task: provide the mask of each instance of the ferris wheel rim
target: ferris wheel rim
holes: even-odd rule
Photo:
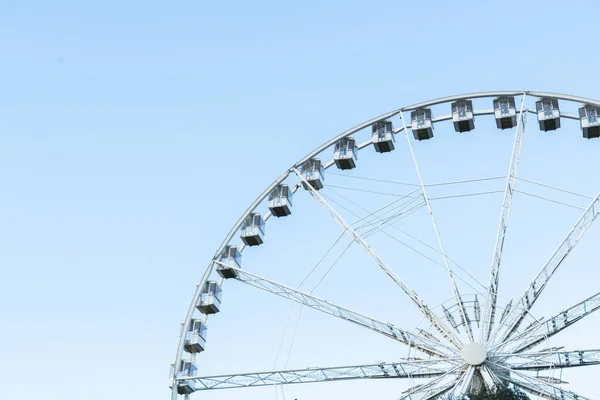
[[[545,97],[554,99],[593,105],[600,107],[600,100],[596,100],[578,96],[550,92],[522,91],[498,91],[476,92],[448,96],[417,103],[396,109],[380,115],[363,122],[335,136],[308,153],[291,166],[265,189],[251,204],[232,227],[229,232],[216,250],[215,254],[219,254],[233,237],[242,224],[245,217],[247,217],[261,202],[265,200],[272,189],[283,182],[290,174],[293,168],[297,168],[303,163],[321,153],[330,147],[338,140],[350,136],[355,133],[370,126],[374,123],[380,121],[393,117],[403,112],[411,111],[420,108],[447,103],[459,100],[464,100],[478,98],[487,98],[503,96],[513,96],[524,95],[528,97],[536,97],[540,98]]]
[[[268,196],[275,187],[283,182],[298,168],[305,162],[317,156],[332,146],[341,139],[349,137],[355,133],[371,126],[376,123],[400,115],[403,119],[403,113],[412,111],[422,108],[463,100],[509,96],[523,96],[523,99],[531,97],[542,98],[547,98],[600,107],[600,101],[584,97],[548,92],[526,91],[496,91],[476,92],[442,97],[398,108],[365,121],[337,135],[321,144],[295,163],[267,187],[251,204],[241,215],[219,246],[199,282],[188,311],[182,325],[185,332],[193,316],[196,304],[199,300],[202,288],[215,268],[215,261],[218,256],[231,241],[242,225],[244,221]],[[183,355],[183,346],[185,334],[181,334],[175,364],[175,373],[176,373]],[[172,400],[178,399],[175,385],[173,385],[172,394]],[[393,132],[395,134],[402,132],[406,133],[409,128],[405,127]],[[357,147],[361,150],[372,143],[369,141]],[[323,167],[327,169],[332,166],[332,161]],[[440,122],[445,119],[439,119],[432,122]],[[246,246],[242,244],[240,253]],[[533,112],[525,108],[524,112]],[[576,119],[571,116],[566,118]],[[267,217],[271,216],[269,211]]]

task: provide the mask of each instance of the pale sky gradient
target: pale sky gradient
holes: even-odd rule
[[[600,98],[596,29],[600,5],[597,1],[409,2],[387,1],[278,2],[274,1],[66,1],[0,0],[0,397],[8,399],[133,399],[156,400],[168,398],[168,367],[175,354],[178,332],[194,289],[214,251],[237,218],[263,189],[299,158],[329,138],[361,122],[398,107],[446,95],[491,90],[537,90]],[[209,324],[208,347],[202,373],[271,369],[290,305],[235,283],[224,288],[224,311]],[[406,355],[404,348],[385,353],[386,340],[352,326],[305,311],[298,330],[297,344],[287,367],[389,361]],[[531,176],[594,195],[599,191],[599,141],[584,141],[575,122],[548,140],[539,135],[533,115],[529,118],[532,135],[523,168]],[[506,173],[511,138],[499,137],[492,120],[481,119],[476,151],[470,154],[454,135],[417,150],[427,164],[423,173],[429,181],[446,180],[448,171],[468,177]],[[518,294],[580,212],[562,208],[537,208],[539,203],[522,199],[530,208],[515,209],[516,226],[527,228],[530,217],[552,242],[526,256],[537,262],[530,271],[510,269],[511,289]],[[412,329],[420,321],[391,314],[410,306],[379,276],[369,289],[360,289],[360,273],[353,284],[323,287],[323,294],[346,305],[365,297],[373,302],[361,310]],[[486,282],[501,197],[477,203],[477,210],[490,215],[485,245],[459,248],[452,238],[475,233],[476,224],[439,216],[454,256],[468,264],[470,250],[483,259],[479,277]],[[273,244],[259,252],[262,261],[273,260],[271,276],[294,286],[327,245],[293,248],[283,251]],[[598,257],[592,246],[575,259],[588,266],[557,278],[553,300],[562,299],[561,290],[571,293],[566,301],[541,312],[545,316],[598,291],[598,272],[590,262]],[[301,385],[286,390],[286,399],[358,398],[372,389],[383,398],[397,398],[401,383]],[[307,237],[324,215],[300,195],[294,210],[300,217],[312,210],[320,218],[277,221],[279,228],[266,227],[284,246],[286,229],[299,238]],[[600,347],[595,339],[600,320],[599,314],[566,341],[572,346]],[[277,399],[272,387],[261,391],[218,393],[205,399]],[[585,380],[573,375],[568,378],[584,395],[600,396],[592,375]],[[427,276],[408,269],[401,274],[428,297]],[[329,220],[321,233],[335,239],[336,226]],[[416,179],[408,163],[396,179]],[[377,168],[356,171],[356,175],[377,176]],[[394,172],[396,158],[386,158],[387,173]],[[339,344],[328,353],[315,342]],[[382,159],[361,155],[362,166]],[[381,282],[395,298],[373,289]],[[407,148],[403,137],[398,137],[399,154]],[[518,260],[522,254],[515,251],[507,259]],[[440,208],[452,215],[452,204]],[[536,239],[531,233],[515,237]],[[480,157],[474,166],[469,157]]]

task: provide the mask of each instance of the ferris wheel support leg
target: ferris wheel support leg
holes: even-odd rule
[[[450,266],[449,260],[446,253],[432,208],[420,170],[414,150],[409,136],[403,113],[401,111],[400,116],[403,126],[404,133],[407,139],[408,144],[412,157],[426,205],[428,209],[435,232],[440,250],[444,259],[444,262],[449,276],[456,301],[459,309],[462,322],[463,323],[468,336],[471,342],[474,341],[471,324],[471,322],[466,312],[462,299],[455,281],[453,272]]]
[[[517,172],[526,125],[527,113],[524,109],[526,93],[524,93],[521,99],[519,117],[517,123],[516,132],[508,174],[505,188],[499,225],[494,250],[494,255],[491,268],[489,285],[483,321],[483,328],[481,331],[481,341],[487,342],[494,324],[499,281],[499,275],[504,243],[505,239]]]
[[[307,181],[297,169],[293,168],[291,171],[295,173],[302,182],[309,193],[319,204],[340,226],[365,252],[403,291],[413,302],[429,322],[433,324],[438,331],[449,341],[458,348],[462,348],[462,343],[446,325],[437,317],[417,294],[414,290],[410,289],[404,282],[383,260],[365,240],[362,236],[353,229],[337,212]]]
[[[499,328],[494,331],[493,336],[501,335],[499,342],[504,342],[514,334],[531,308],[540,296],[549,281],[595,220],[600,213],[600,193],[593,200],[555,251],[550,257],[539,273],[526,289],[524,293],[515,304],[506,318],[504,324],[504,329]]]
[[[277,295],[286,299],[294,301],[303,305],[336,317],[365,327],[409,346],[430,356],[447,359],[456,356],[456,350],[436,341],[396,327],[389,323],[383,322],[314,296],[259,276],[251,273],[243,269],[227,266],[227,268],[234,270],[238,276],[233,279]]]

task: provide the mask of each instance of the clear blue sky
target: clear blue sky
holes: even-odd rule
[[[184,315],[196,283],[223,236],[250,202],[293,162],[330,137],[362,121],[407,104],[456,93],[511,89],[553,91],[600,99],[597,71],[600,60],[594,35],[599,8],[598,1],[409,2],[383,1],[275,2],[121,1],[54,1],[0,0],[0,387],[0,397],[26,399],[165,399],[169,364],[174,356],[179,322]],[[597,158],[597,142],[574,169],[558,171],[557,180],[593,194],[600,190],[596,173],[584,162]],[[288,306],[282,302],[275,324],[264,327],[247,315],[243,322],[256,325],[247,332],[230,319],[221,335],[232,340],[258,341],[263,329],[282,331]],[[265,356],[265,365],[274,361],[276,347],[243,357],[218,347],[216,342],[211,356],[252,366],[253,357]],[[352,340],[332,363],[352,363],[350,355],[358,346]],[[336,393],[302,387],[303,399],[321,399]],[[358,363],[403,356],[367,355],[366,346]],[[570,214],[555,234],[560,238],[578,213]],[[248,395],[248,399],[276,398],[271,390]],[[492,244],[488,242],[482,276],[485,281]],[[242,392],[215,395],[214,399],[238,399]],[[352,330],[352,334],[371,339],[374,334]],[[290,367],[308,366],[303,358],[294,363]],[[506,173],[503,163],[495,173]],[[286,283],[298,282],[295,274]]]

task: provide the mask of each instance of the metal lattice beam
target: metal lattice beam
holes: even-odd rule
[[[568,234],[546,263],[536,277],[516,303],[505,320],[503,325],[504,329],[496,329],[494,336],[501,334],[501,338],[498,342],[503,342],[515,333],[520,324],[542,292],[551,278],[585,233],[594,221],[600,212],[600,194],[595,197]]]
[[[501,359],[502,364],[513,370],[527,370],[534,371],[551,370],[589,366],[600,365],[600,350],[580,350],[576,351],[553,351],[534,353],[510,354],[499,354],[494,357]]]
[[[446,373],[447,369],[455,365],[449,360],[414,360],[406,359],[398,362],[363,365],[304,369],[246,373],[200,377],[182,377],[177,380],[196,381],[196,391],[225,389],[306,383],[310,383],[364,379],[379,379],[394,378],[398,379],[438,377]]]
[[[248,271],[218,263],[237,272],[236,280],[258,288],[304,305],[311,308],[370,329],[383,335],[389,337],[421,352],[431,356],[445,358],[455,355],[456,351],[439,342],[396,327],[390,323],[383,322],[322,299],[248,272]]]
[[[489,339],[490,334],[494,324],[499,282],[499,276],[501,261],[503,250],[514,189],[526,124],[526,119],[527,115],[524,111],[525,98],[526,94],[523,94],[521,102],[514,143],[504,195],[501,214],[494,251],[494,255],[490,275],[490,279],[483,321],[483,327],[481,331],[481,340],[485,342]]]
[[[536,346],[551,337],[559,333],[587,316],[600,309],[600,293],[597,294],[557,314],[542,321],[537,322],[523,332],[513,336],[496,348],[501,349],[506,348],[512,345],[506,352],[515,353],[526,351]]]
[[[429,322],[431,322],[444,338],[448,340],[458,348],[462,347],[462,342],[454,334],[429,308],[414,290],[410,289],[406,283],[393,271],[355,229],[342,218],[337,212],[307,181],[297,169],[292,169],[302,182],[309,193],[320,205],[341,227],[365,252],[403,291],[413,302]]]

